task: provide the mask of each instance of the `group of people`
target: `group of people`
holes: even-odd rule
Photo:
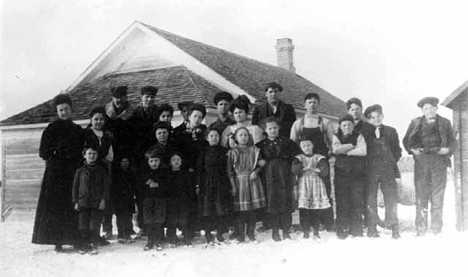
[[[140,89],[141,104],[134,108],[127,100],[127,86],[122,86],[111,89],[112,101],[91,111],[89,127],[83,129],[71,120],[72,100],[70,95],[60,93],[52,102],[59,118],[45,129],[41,139],[39,156],[47,162],[37,209],[32,243],[55,245],[56,251],[62,251],[62,245],[73,245],[82,253],[97,254],[97,246],[108,244],[107,240],[112,234],[112,215],[116,215],[118,242],[125,243],[144,236],[148,238],[144,250],[154,249],[162,250],[164,239],[173,247],[181,243],[190,246],[198,231],[203,230],[207,244],[226,241],[225,235],[232,230],[228,239],[240,242],[255,240],[257,222],[261,221],[263,230],[271,229],[273,241],[289,240],[293,213],[298,208],[304,239],[313,231],[313,237],[320,238],[319,230],[335,231],[339,239],[364,236],[378,237],[377,224],[392,230],[392,239],[400,238],[397,213],[398,191],[396,180],[399,176],[397,163],[402,154],[396,129],[383,124],[383,108],[378,104],[367,107],[364,112],[361,101],[355,97],[346,102],[347,113],[339,118],[337,132],[332,121],[319,115],[320,96],[314,92],[306,94],[304,100],[305,115],[298,119],[292,106],[280,100],[283,87],[274,81],[265,86],[266,103],[254,107],[251,122],[248,118],[251,102],[243,94],[235,99],[229,92],[216,93],[213,100],[218,112],[218,119],[207,127],[202,123],[207,113],[205,106],[199,103],[181,102],[177,104],[184,121],[178,126],[172,127],[173,107],[167,103],[155,104],[158,88],[146,85]],[[437,114],[438,98],[427,97],[417,103],[424,115],[412,121],[403,141],[406,150],[415,157],[416,215],[417,235],[424,235],[428,227],[428,201],[431,200],[431,229],[436,234],[442,231],[442,211],[447,162],[456,145],[449,121]],[[377,195],[379,186],[383,193],[385,206],[385,220],[380,220],[378,214]],[[334,197],[329,163],[334,160]],[[132,219],[136,211],[139,232],[135,233]],[[179,242],[178,229],[182,232],[183,239]],[[101,224],[105,235],[100,236]],[[333,209],[334,198],[336,218]]]

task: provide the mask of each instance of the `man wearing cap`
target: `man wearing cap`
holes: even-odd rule
[[[260,126],[263,120],[270,116],[274,116],[279,120],[280,124],[280,135],[289,139],[291,127],[296,120],[296,114],[294,109],[292,106],[281,101],[279,97],[281,92],[283,91],[283,87],[280,84],[273,82],[266,84],[265,90],[265,94],[267,101],[265,104],[255,107],[252,117],[252,124]]]
[[[408,153],[413,155],[415,161],[414,178],[416,193],[416,220],[417,236],[424,236],[428,227],[428,202],[431,201],[431,231],[437,235],[442,231],[443,223],[443,207],[444,195],[447,178],[447,167],[451,167],[450,157],[456,149],[456,140],[449,120],[437,114],[437,105],[440,99],[433,97],[425,97],[416,104],[422,110],[423,116],[413,119],[410,124],[403,140],[404,147]]]
[[[214,104],[215,104],[217,108],[218,116],[217,120],[210,125],[209,128],[214,128],[218,130],[219,134],[223,134],[224,131],[227,127],[236,123],[230,116],[229,113],[229,106],[233,98],[231,94],[227,92],[223,91],[216,93],[214,97]]]
[[[174,133],[177,132],[182,132],[186,130],[190,125],[189,126],[188,114],[190,106],[193,104],[193,101],[181,101],[183,102],[179,102],[177,106],[183,119],[183,122],[178,126],[174,128]]]
[[[146,149],[145,148],[151,140],[153,135],[152,130],[153,125],[158,121],[158,109],[154,102],[158,90],[159,89],[153,86],[145,86],[140,89],[141,97],[141,105],[135,109],[132,116],[129,120],[129,125],[132,129],[133,141],[132,153],[133,163],[137,176],[141,176],[141,171],[145,163],[144,153]],[[141,190],[136,189],[137,198],[136,200],[138,211],[137,221],[139,229],[143,229],[144,225],[143,212],[142,214],[143,205],[141,197]],[[142,231],[141,236],[144,232],[144,229]]]
[[[395,128],[382,124],[383,116],[382,106],[378,104],[367,107],[364,114],[375,130],[366,141],[367,147],[367,213],[368,211],[367,224],[368,229],[367,232],[367,237],[379,237],[376,226],[379,222],[377,202],[377,197],[379,185],[384,198],[385,210],[385,222],[392,230],[392,238],[396,239],[400,238],[398,224],[397,208],[398,200],[398,187],[395,179],[400,177],[399,171],[397,165],[398,160],[401,158],[402,149],[400,148],[398,135]]]

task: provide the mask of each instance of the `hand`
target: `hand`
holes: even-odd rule
[[[322,171],[318,168],[312,168],[311,170],[316,173],[320,173]]]
[[[195,191],[197,195],[200,195],[200,188],[197,187]]]
[[[415,155],[420,155],[422,153],[420,148],[416,148],[418,149],[411,149],[411,152]]]
[[[79,208],[79,204],[77,203],[75,203],[74,208],[77,212],[78,211],[81,210]]]
[[[105,200],[103,200],[105,199],[101,200],[99,207],[99,210],[104,210],[105,208]]]
[[[252,171],[249,177],[250,181],[252,181],[258,178],[258,174],[256,170]]]
[[[445,147],[441,147],[439,150],[438,152],[437,150],[437,154],[441,155],[445,155],[449,153],[450,149],[449,151],[449,148]]]

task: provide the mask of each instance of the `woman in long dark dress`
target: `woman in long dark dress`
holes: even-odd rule
[[[83,140],[81,127],[71,121],[72,102],[71,97],[66,94],[60,94],[53,99],[53,105],[56,110],[59,119],[49,124],[42,135],[39,151],[39,156],[46,161],[46,165],[37,208],[32,240],[32,243],[39,244],[48,244],[55,245],[55,251],[62,251],[62,245],[77,245],[79,239],[77,214],[73,207],[72,196],[72,184],[74,175],[77,168],[81,165],[82,155]]]

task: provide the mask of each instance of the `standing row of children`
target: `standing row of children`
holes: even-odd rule
[[[289,239],[293,210],[299,209],[304,238],[309,238],[309,228],[313,226],[314,236],[319,237],[319,225],[324,211],[331,210],[330,193],[326,183],[330,181],[327,153],[318,154],[315,150],[316,139],[305,132],[291,131],[292,140],[281,135],[282,121],[273,115],[262,119],[261,127],[250,123],[247,119],[250,101],[243,95],[234,100],[228,92],[221,92],[215,95],[214,101],[219,113],[218,120],[207,128],[202,122],[206,115],[206,106],[196,103],[182,103],[178,106],[185,121],[175,129],[170,125],[174,109],[168,104],[154,105],[154,99],[158,91],[154,86],[141,87],[142,105],[134,110],[126,99],[127,87],[118,87],[112,90],[113,101],[105,107],[92,109],[90,127],[83,131],[85,165],[76,171],[72,199],[75,208],[79,213],[79,226],[84,242],[99,243],[99,215],[104,213],[104,231],[108,234],[113,212],[117,215],[118,242],[132,241],[131,236],[133,231],[132,216],[135,211],[134,194],[138,212],[138,226],[149,238],[144,250],[155,248],[161,250],[166,228],[166,237],[171,245],[178,245],[176,229],[182,230],[184,245],[190,245],[196,231],[203,229],[207,243],[216,241],[211,232],[216,229],[216,239],[221,243],[229,226],[234,227],[234,232],[230,238],[242,242],[248,237],[249,241],[255,241],[255,227],[258,220],[262,219],[272,227],[272,240],[281,241],[279,230],[282,230],[282,239]],[[363,213],[367,146],[363,135],[354,129],[355,118],[348,114],[340,117],[338,132],[333,135],[331,148],[336,158],[336,173],[335,182],[338,237],[345,238],[350,233],[355,236],[362,236],[362,218]],[[82,253],[97,251],[88,243],[83,243]],[[320,101],[318,94],[310,93],[305,98],[306,103],[311,100]],[[266,91],[282,87],[275,83],[267,84]],[[381,112],[381,106],[376,106],[365,113]]]

